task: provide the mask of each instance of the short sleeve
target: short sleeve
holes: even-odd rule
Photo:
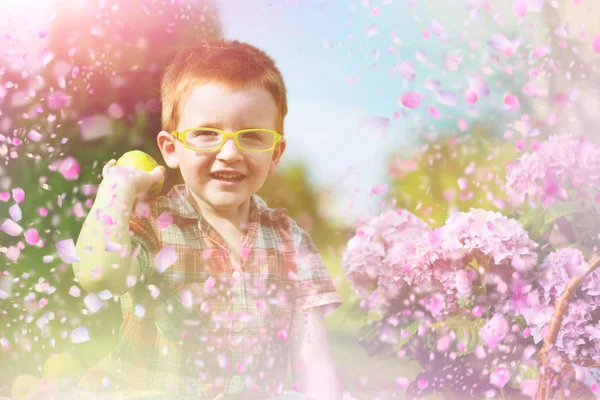
[[[141,275],[146,278],[152,275],[154,268],[152,268],[154,258],[159,250],[159,246],[154,217],[150,203],[139,202],[135,205],[130,217],[129,228],[132,233],[131,242],[133,251],[137,253],[137,259],[140,265]]]
[[[297,238],[296,263],[297,286],[296,295],[296,307],[301,309],[324,306],[324,314],[327,314],[342,304],[341,298],[337,292],[332,279],[323,261],[321,256],[308,233],[298,227],[296,232]]]

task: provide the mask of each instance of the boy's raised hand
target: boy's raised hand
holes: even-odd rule
[[[102,175],[104,180],[110,180],[114,182],[121,182],[125,183],[134,190],[136,197],[146,198],[156,196],[160,191],[165,175],[165,168],[159,165],[155,167],[150,171],[144,171],[128,165],[127,166],[117,165],[116,159],[111,159],[103,168]]]

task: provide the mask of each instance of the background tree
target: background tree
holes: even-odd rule
[[[159,81],[165,65],[180,48],[193,45],[205,38],[220,38],[216,7],[208,1],[182,2],[137,2],[110,0],[99,2],[62,0],[52,3],[54,16],[49,28],[49,46],[42,54],[42,68],[38,71],[17,71],[9,69],[6,60],[0,60],[3,102],[0,123],[3,132],[11,132],[0,145],[4,163],[2,171],[0,213],[4,223],[10,214],[24,230],[35,228],[41,241],[30,245],[21,234],[13,236],[1,231],[3,267],[0,272],[0,321],[0,368],[3,372],[0,389],[6,392],[17,374],[38,373],[48,354],[72,351],[84,365],[96,362],[112,344],[121,319],[118,302],[90,297],[76,286],[70,264],[62,260],[56,250],[56,243],[66,239],[76,241],[82,224],[93,202],[102,167],[109,159],[133,149],[142,150],[161,160],[155,137],[160,130]],[[24,189],[25,199],[20,203],[11,195],[16,188]],[[171,174],[166,177],[165,191],[176,182],[178,176]],[[86,328],[91,340],[83,341],[76,329]]]

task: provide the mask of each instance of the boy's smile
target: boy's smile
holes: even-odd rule
[[[168,166],[172,168],[180,168],[184,181],[196,202],[195,206],[199,211],[232,220],[238,220],[248,214],[250,197],[261,188],[269,173],[274,173],[285,148],[285,142],[282,138],[273,151],[263,152],[250,152],[239,149],[232,137],[228,138],[219,150],[211,151],[197,151],[186,148],[182,142],[163,130],[158,137],[158,143]],[[277,130],[278,110],[272,95],[265,88],[255,85],[240,89],[233,89],[217,83],[208,83],[192,86],[187,97],[181,100],[179,122],[176,130],[180,132],[190,128],[200,127],[221,129],[226,132],[233,132],[244,129],[259,128],[269,130]]]

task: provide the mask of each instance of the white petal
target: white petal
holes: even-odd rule
[[[71,339],[72,343],[81,343],[86,342],[90,340],[90,336],[88,330],[85,326],[82,326],[75,329],[71,332]]]
[[[69,294],[74,297],[79,297],[81,293],[81,292],[80,288],[74,285],[69,289]]]
[[[33,141],[35,142],[39,142],[43,137],[40,133],[34,130],[31,130],[28,134],[28,138]]]
[[[10,219],[6,219],[0,226],[0,230],[6,233],[11,236],[17,236],[21,234],[23,230],[23,228],[12,220]]]
[[[75,245],[73,239],[69,239],[63,240],[56,243],[56,248],[59,256],[64,263],[70,264],[75,262],[79,262],[80,260],[76,253]]]
[[[18,204],[13,204],[9,209],[9,216],[10,214],[12,220],[16,222],[20,221],[22,218],[22,212]]]
[[[155,257],[155,266],[159,273],[163,273],[177,261],[178,257],[177,253],[172,248],[168,246],[164,246],[157,254]]]
[[[145,314],[145,309],[142,305],[138,304],[137,304],[134,309],[134,315],[138,317],[139,318],[143,318]]]
[[[104,303],[103,302],[97,295],[93,294],[88,294],[84,299],[84,303],[88,309],[92,314],[95,313],[101,308]]]

